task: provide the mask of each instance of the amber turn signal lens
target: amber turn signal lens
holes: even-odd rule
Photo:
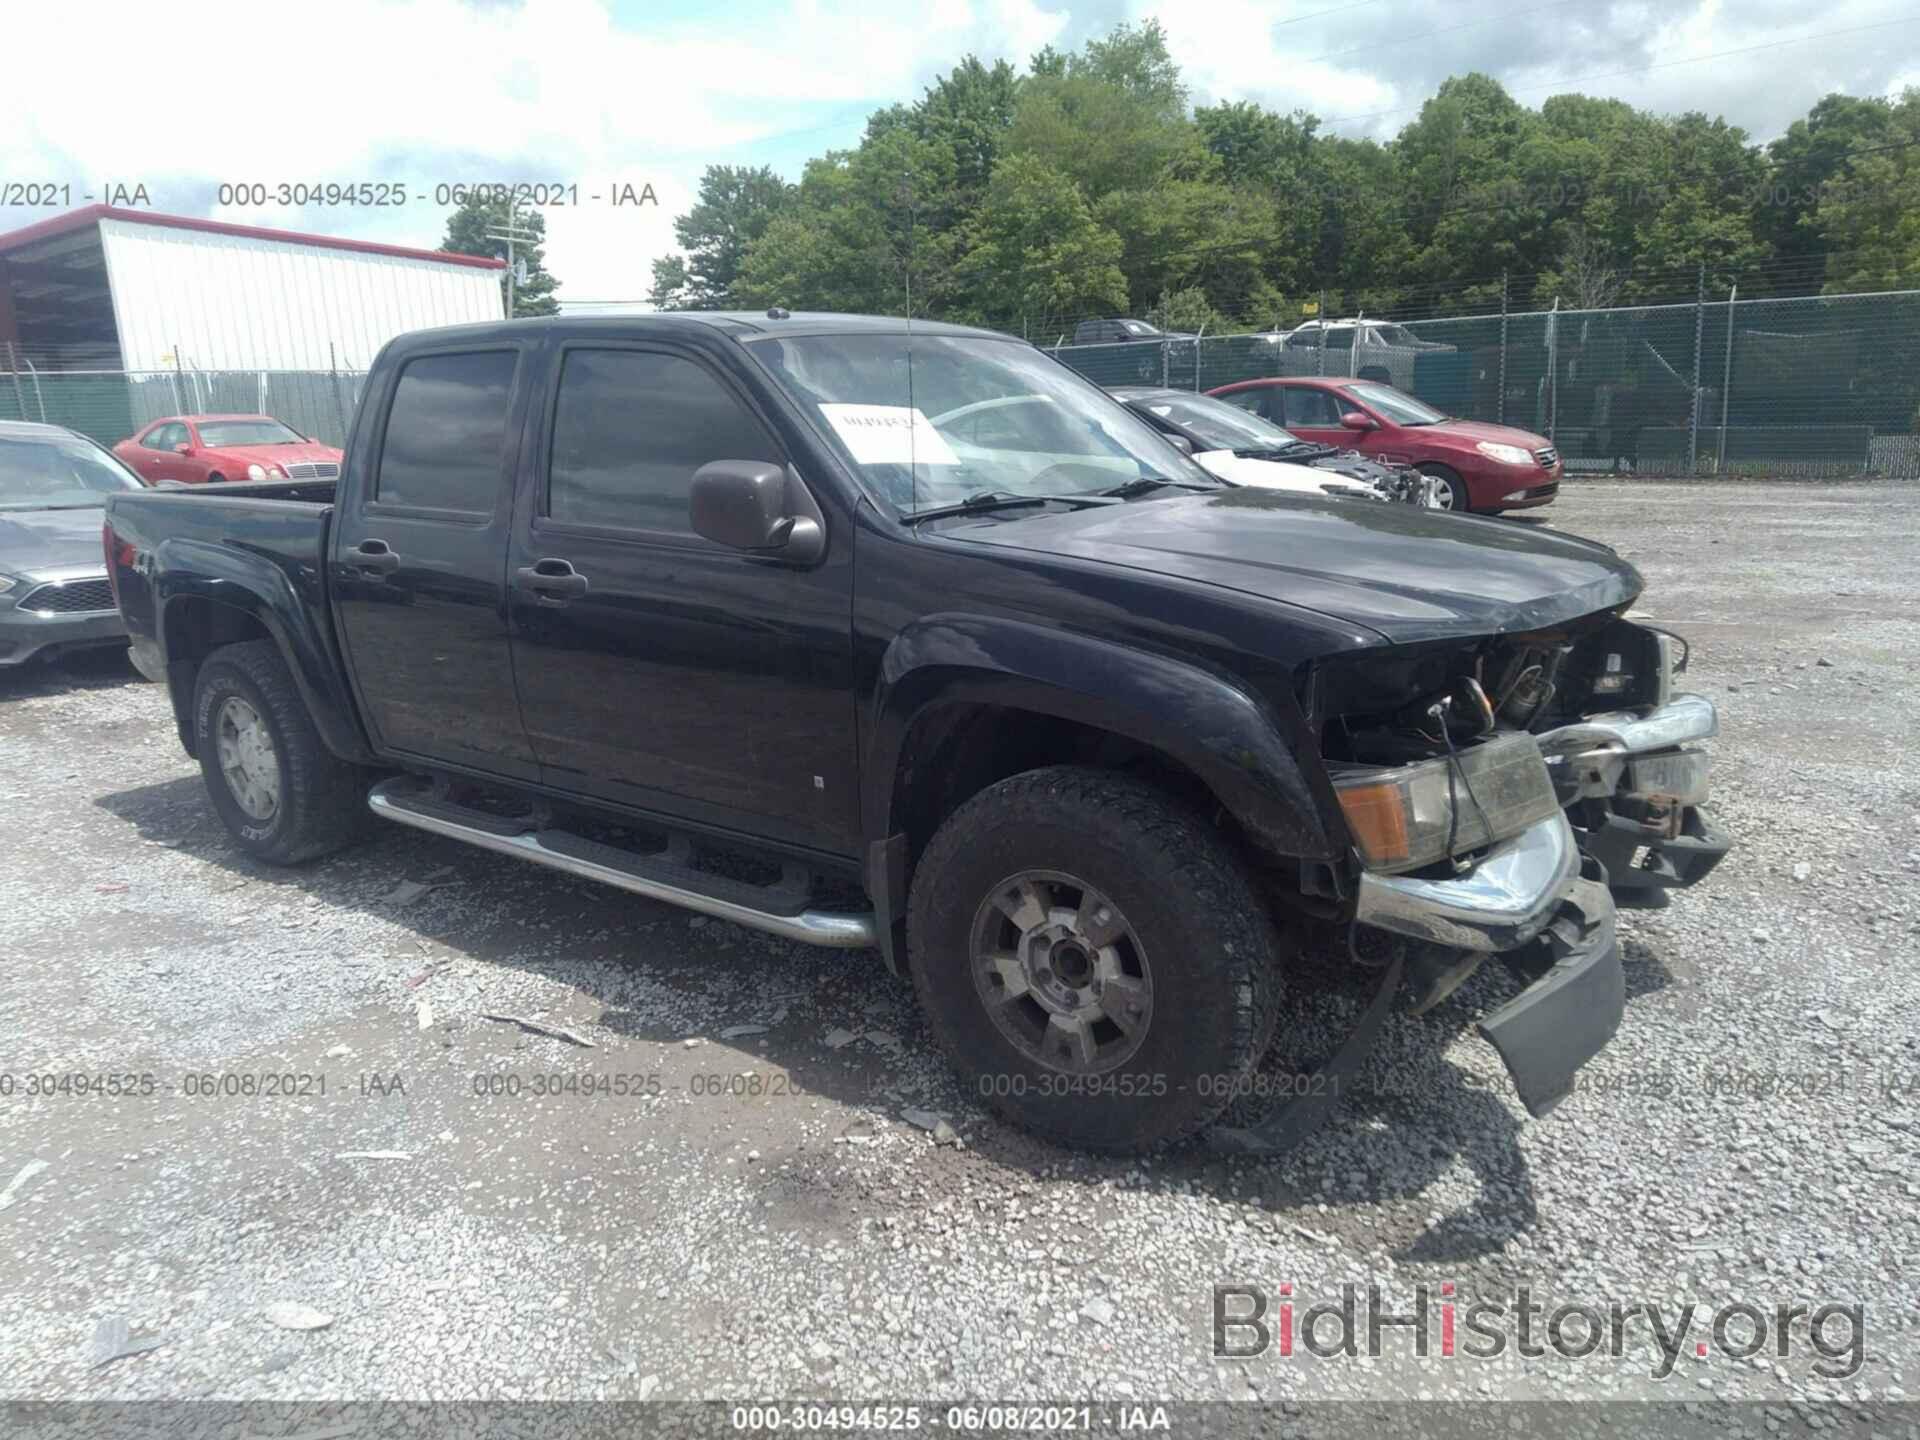
[[[1402,788],[1397,782],[1342,787],[1336,792],[1355,843],[1370,865],[1388,865],[1406,860],[1411,853]]]

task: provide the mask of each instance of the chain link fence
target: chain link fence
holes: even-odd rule
[[[110,446],[145,428],[150,422],[173,415],[232,413],[273,415],[299,433],[329,445],[343,446],[364,379],[364,372],[261,370],[170,370],[146,372],[41,369],[21,356],[12,368],[0,369],[0,420],[31,420],[64,426]],[[5,347],[0,347],[0,364],[8,359]]]
[[[1512,425],[1549,437],[1572,471],[1740,476],[1871,474],[1920,479],[1920,290],[1863,295],[1741,300],[1732,295],[1690,303],[1394,321],[1374,318],[1292,331],[1053,347],[1051,353],[1101,385],[1161,384],[1199,391],[1246,379],[1285,376],[1351,376],[1388,382],[1452,416]]]
[[[1920,290],[1849,296],[1740,300],[1736,295],[1690,303],[1393,321],[1362,316],[1357,324],[1053,348],[1052,353],[1100,385],[1151,384],[1201,391],[1245,379],[1292,375],[1353,376],[1392,383],[1450,415],[1507,424],[1544,435],[1559,449],[1570,471],[1741,476],[1870,474],[1920,479]],[[47,369],[0,345],[0,417],[60,424],[111,445],[169,414],[267,413],[321,442],[343,446],[365,371]]]

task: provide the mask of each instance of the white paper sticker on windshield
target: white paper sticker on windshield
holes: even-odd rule
[[[959,465],[959,460],[945,439],[922,412],[912,407],[833,403],[825,403],[819,407],[859,464],[930,464]]]

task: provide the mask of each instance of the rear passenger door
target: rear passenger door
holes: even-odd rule
[[[791,461],[747,395],[708,362],[665,342],[617,343],[594,340],[565,343],[549,367],[551,393],[542,398],[534,442],[534,482],[515,530],[509,573],[520,706],[546,784],[585,796],[827,850],[848,849],[856,749],[851,673],[851,571],[844,536],[817,566],[798,567],[713,544],[692,531],[689,521],[691,477],[702,464],[721,459]]]
[[[526,401],[516,379],[530,345],[497,344],[410,354],[381,394],[366,397],[377,408],[375,443],[353,455],[361,469],[348,504],[336,512],[330,570],[332,601],[362,713],[379,748],[405,757],[516,779],[537,779],[538,768],[521,725],[508,636],[505,579],[513,484]]]

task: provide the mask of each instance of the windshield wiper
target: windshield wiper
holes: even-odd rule
[[[958,514],[991,512],[1004,509],[1046,505],[1052,500],[1066,498],[1053,496],[1017,496],[990,490],[983,490],[970,495],[958,503],[913,512],[905,518],[911,523]]]
[[[1214,485],[1177,481],[1162,477],[1142,476],[1114,487],[1096,492],[1099,496],[1126,499],[1143,496],[1161,488],[1170,487],[1201,491],[1218,488]]]

